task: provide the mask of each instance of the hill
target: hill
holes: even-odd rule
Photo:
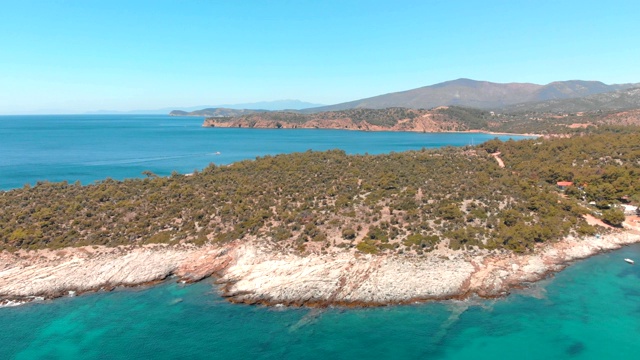
[[[526,134],[563,134],[579,132],[584,133],[601,126],[612,126],[640,125],[640,108],[621,111],[598,111],[568,113],[525,111],[512,113],[453,106],[444,106],[429,110],[400,108],[374,109],[353,109],[305,114],[297,112],[264,112],[228,117],[211,117],[204,120],[203,127],[275,128],[315,128],[372,131],[402,131],[425,132],[461,131],[475,131]]]
[[[583,97],[564,99],[556,99],[539,102],[527,103],[523,103],[504,107],[500,110],[508,113],[523,112],[559,112],[566,113],[596,111],[615,111],[640,108],[640,87],[596,94]]]
[[[474,149],[451,148],[429,151],[414,151],[385,155],[346,155],[343,151],[315,152],[272,156],[221,167],[213,165],[192,176],[174,175],[167,178],[154,177],[121,181],[108,180],[88,186],[45,183],[6,192],[0,198],[0,249],[14,250],[85,245],[125,245],[149,243],[221,243],[257,237],[300,252],[315,252],[330,246],[349,247],[368,253],[410,251],[421,254],[445,239],[448,246],[455,249],[474,246],[527,252],[538,242],[555,241],[573,232],[593,232],[580,216],[584,211],[573,199],[560,199],[550,190],[558,179],[590,184],[584,194],[575,189],[571,194],[604,204],[612,204],[626,196],[639,202],[637,178],[640,139],[634,130],[623,134],[610,133],[556,140],[490,141]],[[502,151],[506,168],[500,168],[489,153]]]
[[[467,79],[464,78],[405,91],[391,93],[339,104],[327,106],[305,109],[304,112],[318,112],[342,110],[356,108],[367,108],[376,109],[392,107],[421,108],[429,108],[452,105],[485,109],[498,108],[519,103],[543,101],[557,99],[577,98],[601,93],[627,89],[640,86],[640,84],[628,84],[608,85],[598,81],[585,81],[577,80],[552,82],[546,85],[541,85],[529,83],[497,83]]]
[[[477,130],[484,130],[488,129],[486,118],[490,116],[489,112],[481,110],[467,110],[467,112],[473,112],[474,116],[457,117],[455,113],[449,112],[444,108],[438,108],[433,110],[398,108],[388,108],[384,109],[353,109],[306,114],[294,112],[268,112],[256,113],[233,117],[215,117],[207,118],[203,124],[204,127],[274,128],[322,128],[373,131],[404,131],[431,132]]]

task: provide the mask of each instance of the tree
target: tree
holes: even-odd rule
[[[156,178],[159,176],[149,170],[146,170],[142,172],[142,176],[143,175],[147,176],[147,178]]]
[[[607,223],[613,226],[617,226],[617,227],[621,226],[625,219],[625,216],[623,211],[619,209],[615,208],[611,208],[613,209],[603,210],[602,220]]]

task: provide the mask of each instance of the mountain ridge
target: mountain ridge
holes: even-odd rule
[[[634,87],[632,88],[609,92],[594,94],[582,97],[563,99],[554,99],[538,102],[534,102],[515,104],[499,109],[506,113],[521,112],[561,112],[568,113],[572,112],[601,111],[617,111],[640,108],[640,87]]]
[[[599,81],[570,80],[566,81],[555,81],[545,85],[529,83],[498,83],[486,81],[481,81],[465,78],[458,79],[398,92],[394,92],[338,104],[301,110],[306,113],[342,110],[357,108],[367,108],[376,109],[392,107],[423,108],[427,109],[439,106],[462,106],[483,109],[495,109],[521,103],[534,102],[558,99],[577,98],[597,94],[622,90],[640,86],[640,83],[617,84],[609,85]]]

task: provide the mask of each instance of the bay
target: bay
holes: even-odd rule
[[[32,185],[39,181],[79,181],[85,185],[109,177],[117,180],[142,176],[142,172],[147,170],[162,176],[168,175],[173,171],[188,173],[202,169],[211,163],[222,165],[259,156],[315,150],[319,151],[339,148],[349,153],[366,153],[375,154],[416,149],[477,144],[496,137],[489,134],[370,132],[318,129],[263,129],[205,128],[201,127],[204,117],[172,117],[164,115],[57,115],[53,116],[0,116],[0,190],[21,187],[27,183]],[[520,139],[522,136],[498,136],[502,139]]]

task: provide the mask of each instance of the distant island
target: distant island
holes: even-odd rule
[[[47,182],[2,193],[0,197],[1,303],[9,304],[88,291],[151,283],[175,274],[180,281],[192,282],[214,275],[221,286],[221,294],[233,302],[317,306],[337,305],[368,306],[473,296],[505,296],[513,286],[541,279],[574,260],[640,241],[640,230],[631,213],[640,202],[637,177],[640,172],[640,130],[636,127],[600,127],[579,136],[502,142],[496,139],[475,147],[447,148],[380,155],[347,155],[343,151],[311,152],[263,157],[226,166],[212,166],[190,176],[157,177],[151,172],[146,179],[108,180],[86,186]]]

